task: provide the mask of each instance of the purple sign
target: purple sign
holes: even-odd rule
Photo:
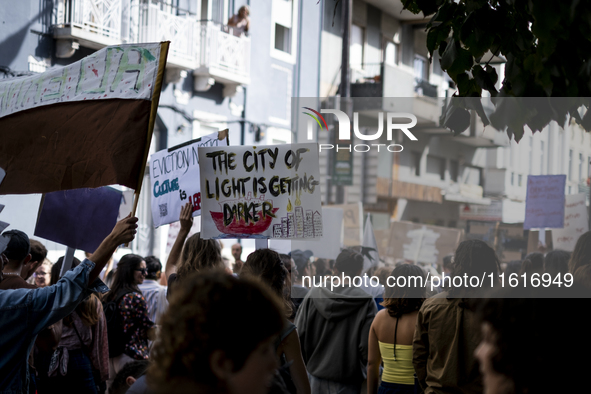
[[[565,191],[566,175],[553,175],[533,176],[529,175],[528,178],[526,202],[526,211],[523,229],[542,228],[564,228],[565,195]]]
[[[103,240],[112,230],[116,223],[120,205],[122,200],[122,192],[109,187],[101,187],[94,189],[78,189],[54,192],[45,194],[35,230],[35,236],[88,252],[93,253]]]

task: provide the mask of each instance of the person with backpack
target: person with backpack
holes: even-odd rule
[[[49,354],[42,352],[38,365],[39,381],[38,394],[66,392],[64,387],[68,387],[77,394],[97,394],[104,393],[106,387],[105,383],[108,378],[108,354],[107,331],[105,319],[101,303],[96,295],[91,294],[76,307],[75,311],[63,319],[62,332],[61,338],[55,351]],[[60,274],[64,258],[62,256],[53,266],[51,272],[51,285],[55,285],[60,280]],[[74,257],[71,271],[82,262]]]
[[[153,336],[154,324],[149,318],[146,301],[138,287],[144,280],[147,274],[146,263],[142,257],[134,254],[127,254],[121,258],[118,264],[111,290],[103,299],[103,307],[106,315],[109,346],[109,380],[107,384],[108,388],[116,375],[126,363],[135,360],[144,360],[149,358],[149,338]]]
[[[117,223],[111,232],[89,258],[85,260],[73,270],[66,273],[55,285],[34,289],[0,290],[0,332],[0,355],[0,393],[17,393],[28,392],[31,380],[27,361],[37,335],[73,312],[79,303],[93,290],[101,291],[106,287],[100,282],[95,282],[99,274],[119,245],[131,242],[137,232],[137,218],[130,215]],[[10,260],[4,255],[4,247],[0,246],[0,269]],[[0,270],[0,281],[4,275]]]

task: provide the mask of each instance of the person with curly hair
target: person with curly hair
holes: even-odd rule
[[[180,283],[171,299],[169,308],[161,320],[161,334],[152,351],[152,363],[148,369],[147,380],[150,387],[156,394],[166,393],[187,394],[191,393],[256,394],[266,393],[277,366],[274,343],[283,326],[283,315],[280,304],[276,297],[262,285],[247,279],[234,277],[219,270],[192,274]]]
[[[107,384],[110,388],[112,381],[125,364],[134,360],[144,360],[149,358],[149,340],[154,334],[154,323],[150,320],[146,302],[138,286],[142,284],[147,274],[146,264],[142,256],[132,254],[127,254],[122,257],[118,263],[111,291],[103,298],[108,320],[115,319],[115,316],[109,316],[107,305],[114,302],[116,309],[113,313],[120,313],[121,323],[115,330],[108,329],[109,349],[109,380]],[[111,329],[115,324],[109,326]]]
[[[460,243],[454,254],[452,274],[446,279],[451,279],[451,285],[446,283],[446,291],[426,300],[420,308],[417,318],[417,325],[413,341],[413,363],[421,388],[429,393],[445,393],[454,392],[477,393],[482,392],[482,382],[474,352],[480,340],[480,328],[475,313],[469,307],[467,299],[485,296],[491,285],[497,283],[500,269],[499,262],[495,252],[488,244],[479,240],[467,240]],[[453,278],[483,277],[487,277],[481,287],[472,287],[469,281],[453,282]]]
[[[276,353],[282,365],[290,365],[289,372],[281,374],[290,390],[299,394],[310,394],[310,386],[305,365],[303,361],[298,334],[295,325],[288,320],[292,313],[293,305],[289,296],[285,290],[288,272],[279,254],[271,249],[259,249],[249,255],[242,268],[241,277],[247,277],[258,278],[272,290],[274,294],[282,299],[284,307],[284,327],[275,344]]]
[[[390,280],[391,284],[398,283],[402,286],[386,286],[382,304],[385,308],[377,313],[370,329],[367,374],[368,394],[392,394],[396,393],[405,394],[411,394],[415,392],[415,382],[418,390],[418,383],[415,379],[415,373],[412,361],[413,348],[412,343],[416,325],[418,312],[425,299],[426,290],[423,284],[426,274],[418,265],[405,264],[395,268],[389,276],[396,279],[404,277],[404,282],[399,279],[397,283]],[[384,365],[381,384],[378,391],[379,372],[382,361]]]

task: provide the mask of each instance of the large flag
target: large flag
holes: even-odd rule
[[[0,167],[7,172],[0,186],[0,194],[44,193],[60,190],[97,187],[116,183],[136,190],[141,183],[156,115],[169,42],[162,43],[134,44],[107,47],[75,63],[37,75],[0,81]]]

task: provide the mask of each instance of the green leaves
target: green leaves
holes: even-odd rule
[[[437,49],[441,57],[440,64],[458,87],[458,97],[480,97],[483,89],[489,91],[491,96],[530,97],[553,98],[552,103],[537,105],[532,109],[522,102],[513,102],[508,108],[505,100],[500,101],[490,119],[494,127],[506,131],[509,136],[518,140],[522,137],[526,126],[535,131],[542,130],[552,119],[562,125],[569,114],[581,124],[587,131],[591,131],[591,114],[580,117],[575,111],[581,106],[590,107],[588,100],[581,98],[575,103],[555,103],[554,98],[563,97],[591,97],[591,9],[586,1],[574,0],[550,1],[544,0],[402,0],[404,7],[415,13],[434,14],[427,26],[427,48],[431,56]],[[442,123],[456,132],[464,127],[469,109],[476,111],[485,122],[486,114],[468,99],[448,107],[442,118]],[[480,61],[488,52],[506,58],[505,75],[499,76],[491,64]],[[500,77],[502,81],[501,89],[495,89]]]
[[[446,71],[451,78],[455,81],[458,75],[463,72],[470,69],[474,63],[474,59],[466,49],[462,48],[460,42],[459,42],[452,38],[446,48],[443,54],[440,62],[442,69]]]

